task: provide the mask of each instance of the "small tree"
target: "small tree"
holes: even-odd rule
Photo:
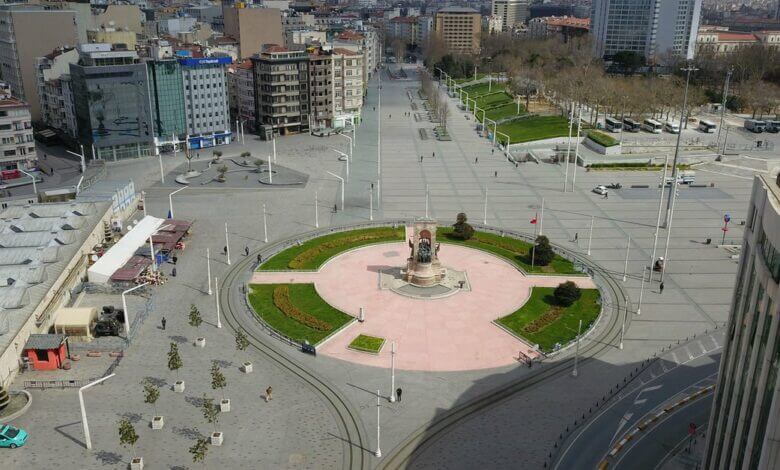
[[[251,156],[251,152],[247,151],[245,151],[241,153],[240,156],[245,160]]]
[[[263,160],[262,160],[258,158],[254,160],[254,165],[256,166],[256,170],[259,174],[261,171],[262,167],[264,164]]]
[[[168,355],[168,367],[170,371],[175,371],[177,379],[179,378],[178,371],[183,365],[181,358],[179,354],[178,347],[176,343],[172,342],[170,344],[170,349]]]
[[[548,265],[553,260],[555,255],[550,244],[549,239],[545,236],[541,235],[536,238],[533,255],[535,265],[544,266]]]
[[[190,172],[191,170],[191,161],[193,157],[193,155],[189,150],[185,143],[185,154],[184,154],[187,161],[187,171]]]
[[[193,326],[197,330],[201,324],[202,324],[203,320],[197,307],[192,303],[189,315],[189,322],[190,326]]]
[[[464,240],[468,240],[473,236],[474,230],[472,226],[467,223],[467,215],[464,213],[458,213],[456,218],[456,222],[453,226],[453,231],[452,236],[459,239]]]
[[[130,444],[133,459],[137,458],[136,457],[134,449],[134,446],[139,438],[132,424],[126,419],[124,419],[119,422],[119,427],[118,429],[120,445],[125,446]]]
[[[215,433],[217,429],[219,411],[219,407],[214,403],[214,399],[210,398],[207,398],[205,393],[203,397],[202,409],[204,418],[206,419],[208,423],[213,424]]]
[[[208,440],[205,438],[198,438],[193,446],[189,447],[189,453],[192,454],[194,463],[203,462],[207,454],[209,448],[208,445]]]
[[[153,406],[154,413],[155,417],[157,415],[156,406],[156,402],[159,398],[160,395],[159,388],[147,380],[142,382],[144,389],[144,402]]]
[[[222,165],[217,168],[219,175],[219,177],[220,181],[224,181],[226,179],[225,175],[228,171],[228,167],[226,165]]]
[[[556,302],[561,306],[568,307],[581,297],[581,291],[579,287],[577,287],[575,283],[571,281],[567,281],[558,285],[554,291],[554,297]]]
[[[211,369],[211,376],[212,380],[211,385],[213,390],[220,390],[221,396],[224,401],[224,388],[226,387],[227,383],[224,375],[221,371],[217,363],[213,362]]]
[[[250,345],[248,338],[242,330],[237,330],[235,337],[236,349],[239,351],[244,351]]]
[[[213,156],[218,159],[219,158],[224,154],[220,151],[216,150],[212,152]]]

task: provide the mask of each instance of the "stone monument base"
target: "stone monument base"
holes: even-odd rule
[[[441,275],[434,283],[427,285],[422,285],[411,283],[407,281],[407,271],[401,268],[391,268],[380,271],[380,288],[384,290],[386,289],[403,296],[422,299],[434,299],[447,297],[456,294],[461,291],[470,291],[471,289],[469,281],[465,271],[458,271],[447,268],[441,268]]]

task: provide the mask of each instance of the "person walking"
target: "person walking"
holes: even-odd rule
[[[333,213],[337,213],[337,204],[334,204]]]
[[[432,158],[435,158],[435,152],[436,151],[432,152]]]
[[[265,399],[266,403],[270,401],[272,398],[272,394],[273,390],[271,386],[270,386],[266,389],[265,394]]]
[[[259,254],[257,256],[257,261],[258,265],[262,263],[262,256],[263,255]]]
[[[401,400],[402,394],[402,390],[400,387],[396,389],[396,394],[398,402],[402,401]]]
[[[575,242],[578,242],[578,234],[576,231],[574,237],[573,241]]]
[[[491,150],[491,154],[494,154],[495,150],[495,148],[492,148]]]
[[[478,164],[478,157],[475,157],[475,164]]]
[[[223,254],[226,255],[227,255],[228,248],[226,244],[223,249]]]
[[[176,267],[173,267],[171,272],[171,276],[174,277],[176,277],[177,273]]]
[[[659,285],[659,293],[661,293],[662,295],[664,288],[664,282],[661,282]]]
[[[245,256],[248,256],[249,254],[249,250],[248,246],[245,246]]]
[[[166,330],[166,325],[167,321],[165,317],[163,316],[161,319],[161,324],[162,330]]]
[[[499,172],[495,171],[494,173],[494,177],[496,177],[496,179],[498,175],[496,174]]]

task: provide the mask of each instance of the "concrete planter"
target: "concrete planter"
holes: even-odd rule
[[[253,370],[253,364],[250,362],[245,362],[243,363],[243,367],[242,369],[244,373],[248,374],[252,372]]]
[[[164,423],[164,417],[162,416],[154,416],[152,421],[151,424],[152,429],[157,430],[163,429]]]
[[[185,389],[185,382],[180,380],[174,383],[173,388],[174,392],[181,393],[183,393]]]
[[[221,446],[223,443],[223,433],[221,432],[215,432],[211,434],[210,441],[213,446]]]
[[[143,462],[143,458],[138,457],[140,458],[134,458],[131,460],[130,467],[131,470],[143,470],[144,466]]]
[[[195,345],[202,348],[205,347],[206,341],[204,337],[200,337],[196,339]]]
[[[220,403],[220,412],[225,413],[230,411],[230,399],[222,399]]]
[[[616,145],[605,147],[586,137],[583,142],[586,147],[602,155],[618,155],[622,153],[622,145],[619,143]]]

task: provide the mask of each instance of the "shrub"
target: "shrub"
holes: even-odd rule
[[[566,281],[566,282],[559,284],[554,291],[554,296],[555,300],[559,305],[567,307],[571,305],[581,297],[581,291],[579,287],[577,287],[575,283],[571,281]]]
[[[467,215],[464,213],[459,213],[456,218],[456,222],[453,226],[453,231],[451,235],[455,238],[463,240],[467,240],[471,238],[474,234],[474,230],[472,226],[467,223]]]
[[[323,252],[344,246],[350,246],[354,244],[377,239],[383,239],[395,235],[395,230],[390,227],[385,230],[377,230],[370,233],[357,234],[318,244],[300,253],[287,264],[290,269],[301,269]]]
[[[243,151],[240,156],[245,159],[251,156],[251,152],[247,151]]]
[[[613,146],[618,144],[618,141],[614,138],[604,133],[593,130],[587,131],[587,137],[594,142],[604,147],[608,147]]]
[[[533,255],[535,265],[546,266],[552,262],[555,256],[551,246],[550,245],[549,240],[546,236],[540,235],[535,239],[535,249]]]
[[[274,287],[273,296],[273,302],[275,306],[281,310],[283,314],[304,325],[313,329],[324,331],[328,331],[332,328],[330,324],[320,320],[307,313],[302,311],[293,305],[289,297],[289,288],[285,285]]]

